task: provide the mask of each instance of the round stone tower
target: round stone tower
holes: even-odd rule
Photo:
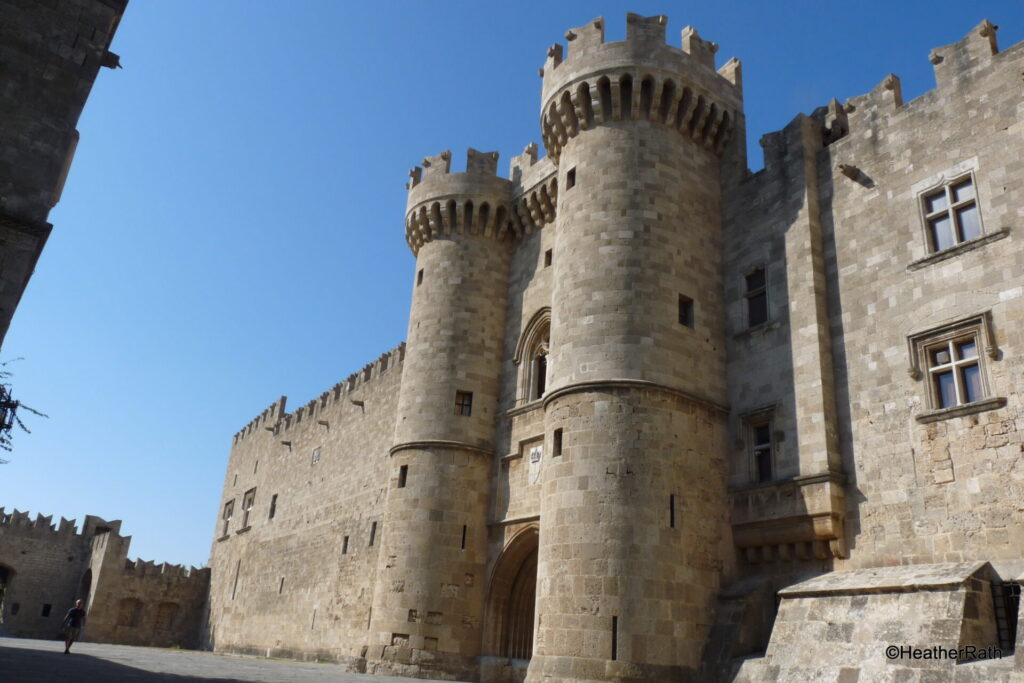
[[[367,656],[371,670],[391,670],[404,675],[425,675],[442,671],[467,679],[476,677],[487,558],[487,507],[505,324],[506,292],[511,246],[507,236],[511,183],[496,176],[497,154],[470,150],[465,173],[450,173],[450,152],[427,159],[411,173],[406,219],[406,238],[417,258],[407,345],[403,370],[387,500]]]
[[[550,48],[543,73],[541,126],[548,155],[558,167],[559,202],[557,209],[548,392],[545,396],[545,425],[550,453],[543,470],[537,591],[537,636],[527,681],[680,681],[695,678],[712,618],[713,604],[729,542],[726,478],[726,383],[720,217],[721,158],[743,107],[737,61],[714,71],[714,46],[685,29],[682,50],[665,45],[666,18],[628,15],[626,41],[605,44],[603,18],[568,32],[569,56],[563,62],[560,44]]]

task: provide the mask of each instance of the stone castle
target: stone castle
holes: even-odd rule
[[[959,42],[932,51],[937,88],[904,104],[898,78],[888,75],[871,93],[828,105],[763,138],[764,170],[748,172],[740,62],[715,66],[716,46],[687,27],[680,48],[666,45],[666,18],[628,15],[625,41],[605,43],[603,18],[571,30],[543,64],[540,121],[545,157],[531,144],[499,179],[496,154],[469,150],[465,172],[452,172],[449,152],[428,158],[411,173],[404,232],[416,259],[408,341],[290,413],[282,396],[233,437],[208,572],[128,562],[118,523],[87,516],[80,535],[71,522],[0,513],[0,627],[24,635],[46,636],[45,610],[91,595],[87,640],[208,647],[220,652],[338,661],[353,670],[496,683],[517,681],[1024,680],[1024,643],[1017,630],[1024,559],[1024,257],[1019,232],[1024,214],[1024,43],[999,52],[995,27],[986,20]],[[124,0],[77,0],[3,7],[0,35],[22,54],[0,93],[7,116],[0,134],[0,228],[31,227],[43,238],[78,136],[73,127],[100,65],[117,65],[109,46]],[[4,290],[12,311],[42,244],[5,238],[1,254],[29,264]]]
[[[216,651],[341,661],[358,670],[485,681],[923,680],[927,671],[961,680],[1002,680],[1012,674],[1024,556],[1024,251],[1019,233],[1024,215],[1024,44],[999,52],[995,27],[986,20],[959,42],[932,51],[937,88],[904,103],[898,78],[889,74],[871,93],[828,105],[763,138],[765,169],[748,172],[740,63],[733,58],[715,69],[716,46],[687,27],[680,48],[666,45],[666,18],[628,15],[625,41],[605,43],[603,18],[566,32],[568,50],[552,45],[543,66],[540,125],[546,157],[531,144],[499,178],[496,154],[469,150],[465,172],[452,172],[449,152],[426,158],[410,175],[404,235],[416,258],[407,342],[290,413],[279,399],[233,437],[213,549],[208,642]],[[886,658],[885,646],[964,648],[952,659]],[[1017,647],[1016,672],[1024,672],[1024,647]]]

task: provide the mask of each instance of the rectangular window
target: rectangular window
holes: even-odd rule
[[[399,471],[397,487],[399,488],[403,488],[406,486],[408,471],[408,465],[401,465]]]
[[[226,536],[229,531],[230,521],[233,515],[234,505],[234,499],[233,499],[225,504],[222,516],[223,524],[222,536]]]
[[[676,524],[676,511],[675,494],[670,494],[669,509],[670,514],[669,517],[670,524],[670,528],[675,528]]]
[[[49,617],[51,613],[52,608],[52,604],[45,604],[42,606],[41,615],[43,617]]]
[[[983,388],[977,336],[972,334],[964,337],[950,339],[927,348],[927,360],[934,407],[938,409],[949,408],[978,401],[986,396]]]
[[[562,456],[563,444],[563,428],[554,429],[552,441],[552,457]]]
[[[959,178],[934,191],[922,195],[922,208],[929,241],[929,249],[933,252],[939,252],[970,240],[978,238],[982,235],[982,225],[977,204],[973,176],[967,175]]]
[[[282,594],[283,590],[284,581],[284,577],[281,577],[280,580],[279,585],[278,594]]]
[[[566,190],[572,189],[576,183],[576,171],[575,167],[568,170],[566,176]]]
[[[745,296],[747,304],[748,327],[755,327],[768,321],[768,306],[765,271],[763,267],[759,267],[749,272],[745,277]]]
[[[311,466],[316,464],[320,461],[321,449],[317,448],[312,451],[311,460]]]
[[[371,525],[370,535],[369,540],[369,545],[371,548],[374,544],[377,531],[377,523],[375,520]]]
[[[344,536],[343,540],[342,553],[344,555],[348,553],[349,541],[349,536]]]
[[[273,494],[272,497],[269,510],[268,519],[274,519],[276,512],[276,506],[278,494]]]
[[[694,303],[692,299],[682,294],[679,294],[678,303],[678,323],[694,330]]]
[[[552,264],[553,260],[553,249],[549,249],[545,251],[544,260],[544,266],[549,268]]]
[[[467,525],[463,525],[462,530],[461,549],[465,551],[466,545],[467,529]]]
[[[242,506],[243,517],[242,520],[242,528],[247,528],[249,525],[249,520],[252,509],[254,505],[254,500],[256,489],[254,488],[248,491],[244,494]]]
[[[417,286],[421,285],[423,281],[424,271],[423,269],[419,269],[418,273],[417,274],[417,279],[416,284]]]
[[[998,358],[998,350],[993,341],[990,315],[988,312],[923,332],[908,338],[911,357],[910,374],[916,379],[923,379],[926,385],[926,405],[928,410],[937,411],[965,406],[985,410],[1000,406],[1000,400],[993,398],[989,384],[986,365],[989,359]],[[941,414],[935,416],[919,415],[918,420],[943,419]]]
[[[455,400],[455,415],[464,416],[471,416],[472,410],[472,392],[458,391],[457,390]]]
[[[767,482],[773,480],[772,423],[770,418],[755,421],[750,424],[750,434],[755,482]]]

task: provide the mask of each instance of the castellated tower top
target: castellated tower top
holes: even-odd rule
[[[451,152],[446,150],[438,155],[424,159],[421,166],[414,167],[410,172],[409,192],[406,216],[406,240],[415,255],[421,247],[425,243],[438,238],[464,234],[502,239],[509,231],[510,206],[512,191],[512,181],[497,177],[498,152],[480,152],[470,147],[467,154],[466,173],[450,173]]]
[[[691,26],[682,31],[682,49],[669,46],[665,41],[666,15],[647,17],[628,13],[626,41],[604,43],[604,17],[599,17],[566,33],[570,54],[563,60],[563,47],[559,44],[552,45],[541,73],[543,77],[541,123],[543,140],[549,156],[557,163],[563,144],[581,131],[612,121],[643,119],[673,127],[696,143],[721,154],[742,108],[741,66],[739,60],[731,59],[716,72],[714,66],[717,44],[702,39]]]

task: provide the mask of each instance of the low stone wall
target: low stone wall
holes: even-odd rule
[[[873,568],[829,573],[779,591],[781,602],[765,657],[745,660],[739,668],[735,681],[844,681],[933,680],[929,675],[946,680],[1007,680],[1014,663],[1012,655],[999,649],[991,584],[999,578],[986,562]]]

